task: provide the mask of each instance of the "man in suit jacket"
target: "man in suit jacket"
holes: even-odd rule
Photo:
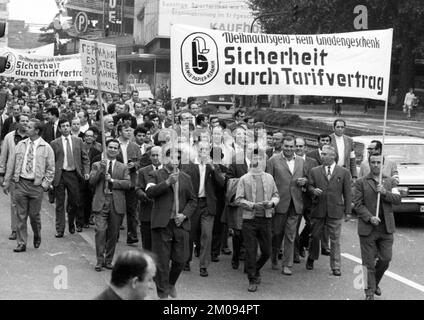
[[[303,210],[302,215],[305,221],[305,225],[303,230],[299,236],[299,230],[301,222],[301,219],[298,219],[297,229],[295,238],[294,247],[294,263],[300,263],[300,256],[305,257],[305,250],[309,247],[310,231],[310,213],[312,201],[310,195],[307,191],[306,187],[302,188],[303,194],[303,202],[304,206]],[[297,137],[295,140],[296,146],[295,144],[296,149],[295,153],[297,157],[304,159],[304,165],[307,177],[309,174],[311,169],[318,166],[318,162],[316,160],[305,155],[306,147],[306,143],[305,139],[301,137]]]
[[[190,251],[188,265],[192,259],[193,247],[196,243],[196,250],[199,254],[199,261],[200,275],[204,277],[208,276],[207,269],[210,263],[211,257],[212,235],[212,231],[214,223],[214,218],[216,214],[216,198],[215,189],[216,185],[224,187],[224,178],[219,166],[215,166],[210,160],[210,146],[208,142],[202,141],[197,144],[197,152],[198,156],[194,163],[182,164],[182,170],[188,174],[191,178],[194,191],[197,196],[197,207],[195,212],[190,219],[191,224],[190,239]]]
[[[95,267],[95,271],[102,271],[103,266],[109,269],[113,269],[112,262],[114,253],[119,233],[119,229],[126,211],[125,194],[125,190],[129,189],[131,183],[128,168],[123,164],[116,160],[119,150],[119,142],[115,139],[111,139],[106,142],[106,159],[93,163],[92,169],[90,173],[89,181],[92,187],[95,188],[92,207],[95,217],[95,238],[97,263]]]
[[[131,136],[133,131],[129,124],[119,124],[117,130],[119,136],[118,140],[120,143],[120,157],[129,170],[131,179],[131,187],[125,192],[127,208],[126,212],[127,222],[127,244],[133,244],[138,242],[137,231],[138,226],[137,211],[137,198],[135,188],[137,177],[137,171],[140,167],[141,153],[140,149],[136,143],[130,141]]]
[[[152,250],[151,229],[151,213],[153,204],[153,200],[148,197],[146,193],[146,189],[147,183],[149,176],[152,171],[156,171],[162,169],[161,158],[162,149],[158,146],[154,146],[150,151],[150,156],[151,164],[144,167],[138,170],[138,177],[136,186],[135,190],[136,190],[137,197],[139,200],[139,205],[138,209],[139,213],[140,229],[142,244],[143,248],[150,251]]]
[[[309,250],[309,254],[306,265],[307,270],[312,270],[314,261],[318,259],[319,255],[319,245],[324,225],[327,225],[330,237],[330,266],[334,276],[341,276],[341,264],[340,241],[341,228],[344,215],[349,216],[351,213],[351,176],[348,170],[335,164],[335,160],[336,152],[334,147],[330,146],[324,146],[322,150],[322,155],[323,165],[311,169],[308,180],[308,186],[309,192],[313,195],[312,202],[311,217],[312,239]]]
[[[350,172],[353,179],[355,180],[357,177],[356,158],[354,150],[354,146],[352,138],[348,137],[344,133],[346,126],[346,122],[342,119],[336,119],[333,124],[334,132],[330,135],[331,139],[331,145],[335,148],[339,158],[336,163],[340,166],[347,168]]]
[[[293,136],[285,136],[283,139],[282,153],[275,155],[268,161],[266,172],[270,174],[274,177],[280,197],[280,201],[275,209],[275,214],[272,221],[273,232],[272,243],[272,265],[273,269],[278,269],[277,262],[277,255],[284,237],[282,266],[283,268],[282,273],[286,275],[291,275],[292,271],[294,251],[294,241],[299,218],[303,211],[303,196],[302,187],[305,187],[307,182],[306,173],[303,159],[294,155],[295,141]]]
[[[47,111],[48,123],[47,123],[43,132],[43,138],[46,142],[50,143],[57,138],[61,136],[61,132],[59,124],[59,110],[56,108],[49,108]]]
[[[173,172],[174,164],[179,165],[181,153],[175,149],[168,149],[163,156],[163,160],[164,168],[157,171],[151,172],[146,189],[146,195],[154,200],[151,216],[152,240],[152,250],[157,256],[157,273],[156,282],[158,297],[165,300],[169,296],[176,298],[177,296],[175,285],[183,269],[185,263],[188,259],[189,251],[189,242],[190,218],[196,209],[197,203],[197,198],[194,192],[190,177],[185,173],[181,171]],[[174,200],[174,191],[177,187],[178,193],[178,209]],[[171,260],[171,269],[169,266]]]
[[[21,113],[21,106],[17,104],[12,107],[12,115],[7,118],[4,122],[2,127],[0,140],[3,141],[5,137],[9,132],[14,131],[17,127],[18,125],[17,118]]]
[[[67,192],[68,198],[68,223],[69,231],[72,235],[75,231],[75,221],[76,219],[77,232],[81,232],[84,224],[84,214],[80,194],[81,182],[89,179],[89,175],[90,169],[89,164],[89,157],[83,146],[83,141],[79,138],[70,135],[70,124],[68,119],[60,119],[59,124],[62,136],[52,141],[51,145],[55,155],[55,174],[54,183],[56,202],[56,238],[62,238],[65,230],[65,191]]]
[[[378,183],[383,160],[382,155],[370,155],[369,162],[371,172],[366,176],[357,180],[354,189],[354,196],[353,200],[355,209],[358,215],[358,232],[360,240],[362,264],[367,270],[367,285],[365,289],[366,300],[374,300],[374,294],[381,295],[381,291],[378,285],[387,269],[392,258],[392,250],[394,239],[393,234],[395,231],[395,222],[393,212],[393,205],[401,204],[401,197],[399,192],[396,188],[397,182],[394,178],[388,177],[383,174],[382,184]],[[378,215],[376,215],[377,209],[377,197],[379,192],[381,195]]]

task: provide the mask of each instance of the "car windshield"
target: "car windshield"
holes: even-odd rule
[[[394,162],[399,165],[402,164],[424,164],[424,144],[386,144],[384,148],[384,153],[386,158]],[[359,142],[354,142],[355,155],[356,154],[357,165],[364,161],[364,156],[367,157],[367,151],[363,143]]]

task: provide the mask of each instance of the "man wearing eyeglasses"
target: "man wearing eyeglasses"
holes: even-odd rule
[[[383,168],[383,174],[386,176],[394,178],[397,182],[398,184],[399,182],[399,178],[398,171],[396,163],[387,159],[384,159]],[[368,153],[368,155],[381,155],[382,153],[382,144],[380,141],[376,140],[372,140],[370,144],[367,149]],[[365,161],[361,163],[358,177],[362,177],[367,176],[370,172],[370,167],[368,162],[366,161]]]
[[[337,165],[347,168],[350,172],[354,182],[358,176],[356,166],[356,158],[353,146],[353,142],[352,138],[345,135],[344,133],[346,126],[346,122],[342,119],[336,119],[333,124],[334,133],[330,134],[331,140],[331,145],[335,148],[339,158],[336,161]]]

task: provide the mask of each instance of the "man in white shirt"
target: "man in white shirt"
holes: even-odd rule
[[[331,140],[331,144],[336,150],[338,156],[337,165],[347,168],[350,172],[353,180],[356,180],[357,176],[356,159],[354,148],[353,139],[343,134],[346,127],[346,122],[342,119],[336,119],[333,124],[334,133],[330,134]]]
[[[87,111],[83,110],[83,111],[78,112],[78,117],[80,120],[80,133],[84,134],[89,128],[90,127],[89,122],[89,115]]]

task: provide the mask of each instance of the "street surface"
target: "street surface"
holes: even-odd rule
[[[34,249],[32,243],[32,232],[29,225],[29,235],[26,253],[13,253],[16,243],[7,239],[10,232],[9,198],[2,193],[0,197],[0,272],[0,299],[62,299],[66,300],[91,299],[105,287],[110,278],[110,271],[95,272],[94,228],[85,229],[82,233],[71,235],[66,231],[63,239],[54,238],[54,205],[48,203],[46,196],[43,202],[42,217],[42,242],[39,249]],[[239,270],[231,269],[230,256],[220,255],[220,262],[212,263],[208,269],[209,277],[203,278],[199,276],[198,259],[194,258],[190,272],[184,272],[177,283],[178,299],[225,300],[251,299],[256,300],[270,299],[275,300],[309,300],[313,299],[326,300],[362,300],[364,296],[361,288],[359,240],[356,231],[356,220],[344,223],[342,233],[342,277],[331,276],[328,257],[322,256],[316,261],[314,270],[308,271],[305,267],[305,259],[299,264],[294,265],[292,276],[281,275],[281,271],[272,270],[269,261],[264,267],[262,273],[262,283],[256,293],[247,292],[248,282],[241,263]],[[390,276],[386,274],[380,286],[383,294],[379,299],[400,299],[404,300],[415,299],[424,300],[424,252],[422,248],[424,241],[424,217],[406,217],[397,220],[397,231],[393,250],[394,258],[389,270]],[[129,247],[126,243],[125,231],[121,231],[120,240],[117,247],[117,253],[133,248],[140,248],[141,244]]]

